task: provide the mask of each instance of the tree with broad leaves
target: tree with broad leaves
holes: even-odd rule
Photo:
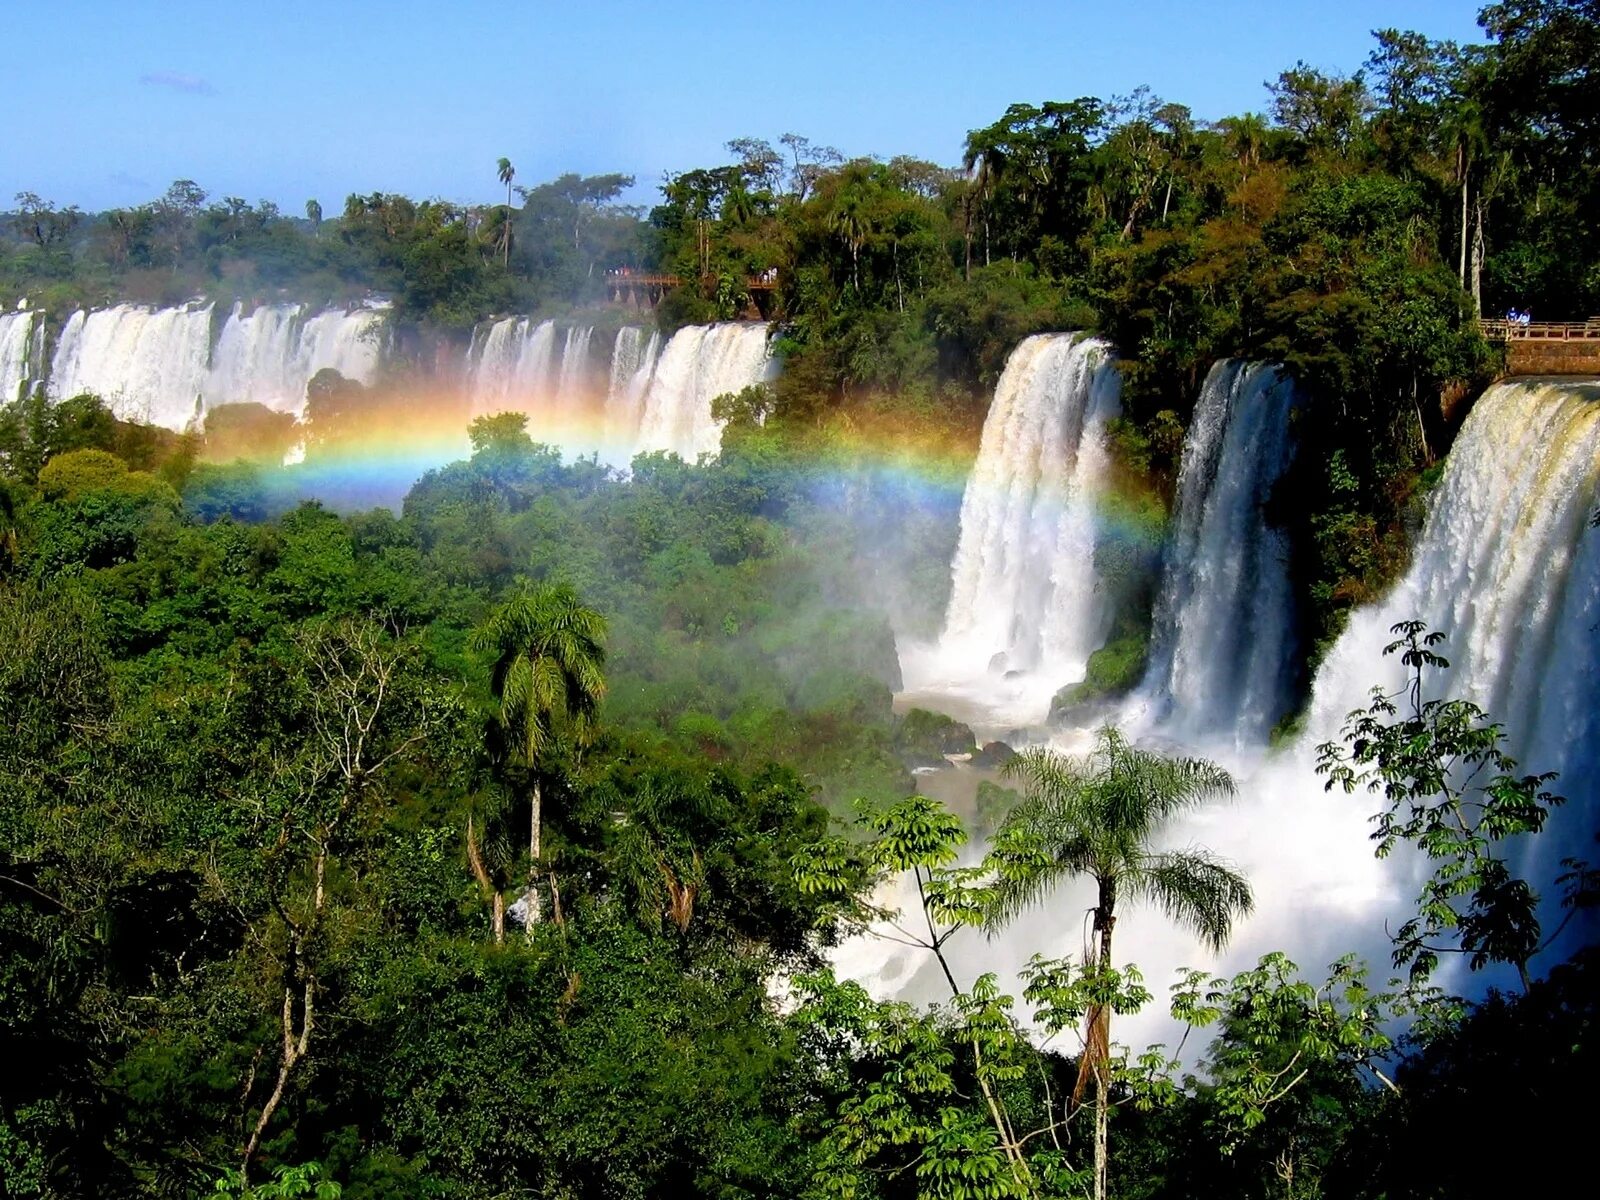
[[[542,912],[537,881],[543,863],[542,846],[543,816],[539,770],[546,751],[556,735],[555,720],[564,713],[583,738],[588,733],[606,689],[604,677],[606,618],[583,604],[573,587],[561,583],[525,586],[504,603],[474,635],[473,649],[491,656],[491,688],[499,703],[498,722],[505,736],[504,751],[509,759],[527,771],[530,809],[525,921],[530,935]],[[494,931],[497,942],[504,938],[504,901],[480,863],[474,829],[469,823],[467,848],[474,875],[494,904]]]
[[[1518,774],[1518,763],[1504,751],[1505,730],[1469,701],[1423,698],[1426,672],[1448,669],[1449,661],[1435,650],[1447,637],[1416,620],[1397,623],[1384,655],[1400,654],[1408,676],[1404,689],[1396,695],[1375,687],[1368,707],[1348,714],[1341,741],[1318,746],[1318,773],[1327,776],[1326,789],[1353,793],[1358,787],[1383,797],[1384,806],[1373,818],[1377,857],[1387,857],[1402,841],[1417,847],[1433,866],[1418,897],[1418,912],[1393,935],[1395,967],[1408,967],[1414,982],[1428,978],[1444,953],[1463,953],[1474,971],[1496,962],[1514,967],[1526,991],[1530,960],[1561,931],[1544,937],[1538,913],[1540,898],[1532,886],[1513,871],[1507,856],[1516,839],[1539,833],[1563,798],[1549,790],[1554,774]],[[1585,869],[1566,859],[1569,908],[1575,905]]]
[[[1047,748],[1027,750],[1006,766],[1006,774],[1024,781],[1024,798],[1000,826],[989,859],[995,874],[987,924],[997,930],[1026,909],[1049,902],[1058,884],[1076,878],[1090,878],[1097,888],[1092,912],[1094,945],[1083,954],[1087,971],[1106,980],[1118,974],[1111,961],[1118,900],[1142,900],[1159,906],[1170,919],[1195,931],[1207,945],[1219,949],[1228,939],[1234,919],[1252,910],[1249,883],[1227,863],[1203,848],[1162,851],[1152,847],[1165,826],[1185,811],[1233,795],[1234,782],[1225,770],[1203,759],[1168,757],[1132,746],[1114,727],[1100,729],[1092,752],[1079,760]],[[1111,1002],[1094,1002],[1084,1012],[1086,1035],[1074,1102],[1093,1081],[1096,1101],[1094,1195],[1103,1200],[1107,1189]]]

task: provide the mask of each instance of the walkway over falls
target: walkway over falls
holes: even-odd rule
[[[1580,322],[1518,322],[1501,319],[1480,321],[1479,326],[1486,339],[1506,345],[1506,373],[1513,375],[1567,375],[1600,376],[1600,316]]]
[[[691,279],[675,274],[643,272],[619,269],[607,271],[605,278],[609,297],[612,301],[638,307],[655,307],[667,292],[684,285]],[[775,270],[764,274],[745,276],[742,282],[744,289],[752,299],[764,298],[778,288],[778,276]],[[718,278],[714,273],[701,277],[700,282],[708,292],[716,288]]]

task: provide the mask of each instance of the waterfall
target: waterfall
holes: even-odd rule
[[[979,453],[962,500],[958,546],[952,564],[952,590],[938,651],[947,671],[972,678],[993,669],[1031,673],[1050,691],[1082,677],[1088,656],[1106,639],[1112,614],[1101,593],[1094,567],[1098,527],[1095,504],[1109,467],[1103,427],[1119,410],[1119,379],[1106,343],[1076,334],[1042,334],[1028,338],[1012,353],[1001,377],[982,432]]]
[[[643,399],[637,448],[642,451],[668,450],[692,462],[703,454],[714,454],[719,450],[722,425],[712,416],[712,403],[718,396],[737,392],[770,378],[773,366],[765,323],[721,323],[708,326],[687,326],[675,333],[662,353]]]
[[[1478,400],[1453,445],[1408,572],[1382,602],[1357,610],[1317,672],[1308,724],[1308,744],[1337,736],[1346,712],[1366,705],[1372,686],[1399,691],[1405,675],[1397,656],[1383,657],[1394,624],[1414,618],[1449,636],[1441,651],[1452,667],[1432,679],[1428,692],[1472,701],[1506,728],[1509,752],[1529,771],[1560,771],[1556,789],[1588,810],[1600,792],[1594,777],[1600,761],[1600,656],[1596,646],[1600,619],[1600,531],[1589,528],[1600,484],[1600,385],[1546,381],[1498,383]],[[1587,823],[1565,850],[1592,854]],[[1548,831],[1541,840],[1555,856]]]
[[[236,304],[223,328],[212,356],[205,388],[206,409],[228,403],[257,402],[279,411],[298,413],[304,408],[307,384],[318,371],[329,367],[347,378],[367,384],[375,376],[380,352],[381,314],[368,310],[331,310],[306,317],[300,305],[267,305],[245,314],[242,305]]]
[[[12,312],[0,313],[0,406],[17,400],[33,379],[34,340],[33,335],[36,313],[24,308]]]
[[[553,321],[534,322],[525,317],[497,320],[473,349],[469,372],[473,415],[490,415],[504,410],[532,414],[540,411],[553,388],[555,326]]]
[[[235,304],[212,348],[212,305],[192,304],[158,310],[132,305],[74,313],[63,327],[50,369],[48,391],[56,401],[89,391],[103,398],[118,416],[181,431],[211,406],[254,401],[281,411],[297,413],[303,408],[307,383],[320,369],[331,368],[363,384],[374,378],[381,353],[382,314],[373,310],[328,310],[307,317],[301,305],[266,305],[246,313],[242,305]]]
[[[557,398],[564,413],[573,414],[581,408],[589,390],[591,375],[589,359],[589,347],[593,331],[591,326],[569,327],[564,342],[557,383]]]
[[[618,331],[614,342],[605,409],[606,440],[609,446],[631,448],[637,441],[644,397],[654,371],[660,346],[660,334],[652,329],[647,340],[643,329],[628,325]]]
[[[1150,665],[1141,691],[1166,732],[1187,740],[1229,731],[1238,745],[1260,744],[1291,703],[1293,638],[1287,540],[1265,521],[1264,506],[1291,458],[1288,419],[1294,396],[1291,381],[1278,367],[1227,360],[1214,365],[1206,378],[1185,443],[1178,483],[1173,534],[1154,618]]]
[[[56,401],[89,392],[100,396],[118,417],[182,431],[201,413],[210,356],[212,305],[192,304],[160,310],[125,304],[106,309],[74,312],[63,328],[51,366],[47,393]]]

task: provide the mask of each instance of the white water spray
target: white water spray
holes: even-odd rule
[[[637,450],[646,451],[668,450],[690,461],[719,450],[723,424],[712,415],[712,402],[719,396],[740,391],[770,378],[775,367],[768,345],[768,328],[765,324],[739,322],[685,327],[674,334],[660,357],[643,399]]]
[[[992,700],[1002,723],[1028,723],[1043,720],[1051,697],[1059,688],[1082,678],[1089,655],[1105,641],[1113,615],[1094,567],[1099,533],[1096,506],[1110,469],[1104,426],[1119,410],[1119,378],[1106,343],[1076,334],[1043,334],[1028,338],[1010,355],[984,425],[979,453],[963,497],[958,545],[952,565],[952,588],[943,635],[935,648],[908,648],[904,662],[909,690]]]
[[[1237,925],[1225,954],[1213,959],[1154,909],[1130,908],[1118,923],[1116,958],[1139,964],[1157,994],[1181,964],[1231,973],[1271,950],[1285,950],[1313,974],[1338,955],[1354,949],[1382,972],[1390,949],[1384,923],[1394,926],[1412,911],[1418,865],[1406,854],[1379,862],[1368,836],[1373,797],[1326,792],[1314,769],[1316,744],[1338,738],[1345,714],[1366,704],[1373,684],[1395,692],[1404,684],[1401,663],[1382,654],[1394,623],[1415,618],[1449,633],[1450,669],[1432,691],[1475,701],[1508,728],[1509,747],[1528,770],[1564,772],[1556,787],[1569,798],[1521,865],[1539,887],[1547,887],[1554,857],[1590,853],[1600,795],[1595,779],[1600,716],[1600,531],[1588,528],[1600,485],[1600,386],[1533,381],[1498,385],[1479,401],[1455,443],[1407,574],[1383,601],[1356,612],[1318,672],[1305,732],[1296,744],[1268,759],[1242,730],[1233,745],[1197,747],[1233,770],[1241,788],[1237,802],[1195,813],[1169,832],[1168,845],[1202,844],[1233,861],[1253,883],[1257,911]],[[993,941],[963,934],[949,945],[960,978],[968,983],[984,970],[1012,979],[1031,953],[1077,953],[1081,944],[1079,922],[1094,898],[1081,886],[1064,886]],[[1217,468],[1197,520],[1191,517],[1193,578],[1185,585],[1192,600],[1226,574],[1224,561],[1240,553],[1239,539],[1218,536],[1244,504],[1216,488],[1238,482],[1226,466],[1228,430],[1191,433],[1191,449],[1216,438]],[[858,940],[843,949],[840,966],[884,994],[935,1000],[943,987],[927,962],[880,941],[876,955]],[[1117,1038],[1135,1046],[1168,1035],[1163,1009],[1156,1003],[1135,1019],[1119,1021]],[[1196,731],[1177,721],[1145,731],[1168,750],[1194,753]],[[1069,753],[1086,747],[1086,730],[1058,733],[1056,745]],[[1266,446],[1259,449],[1269,463],[1240,473],[1247,487],[1272,473]],[[1240,371],[1229,425],[1245,414],[1238,402],[1252,386]],[[1176,597],[1172,630],[1176,644],[1187,634]],[[1204,626],[1225,631],[1239,617],[1204,619]]]
[[[0,313],[0,406],[16,400],[32,382],[35,365],[33,360],[34,342],[33,333],[37,314],[31,310],[19,309],[11,312]]]
[[[628,325],[618,331],[614,342],[605,411],[605,432],[607,444],[628,454],[637,443],[645,395],[654,372],[661,341],[659,332],[651,330],[646,338],[644,329]]]
[[[1408,573],[1382,602],[1357,611],[1316,674],[1305,742],[1335,739],[1348,711],[1365,706],[1373,685],[1396,693],[1405,681],[1398,655],[1382,655],[1397,622],[1418,620],[1449,637],[1440,650],[1452,666],[1429,681],[1429,695],[1471,700],[1506,728],[1508,750],[1528,772],[1560,771],[1555,788],[1571,801],[1531,845],[1538,851],[1523,867],[1530,873],[1565,854],[1593,857],[1592,831],[1600,803],[1600,531],[1589,528],[1600,485],[1600,385],[1541,380],[1500,383],[1479,399],[1454,443]]]
[[[330,310],[307,316],[300,305],[267,305],[249,312],[235,304],[212,348],[212,305],[192,304],[163,310],[131,305],[73,313],[63,328],[50,369],[47,391],[56,401],[87,392],[101,396],[119,417],[182,431],[218,404],[253,402],[297,415],[304,407],[306,385],[316,372],[327,367],[363,384],[374,378],[381,354],[382,314],[372,309]]]
[[[202,414],[210,360],[212,305],[192,304],[160,310],[125,304],[102,310],[74,312],[62,330],[51,365],[47,393],[55,401],[90,392],[101,397],[118,417],[183,431]]]
[[[1293,400],[1292,381],[1276,367],[1230,360],[1215,364],[1207,377],[1186,438],[1178,482],[1174,526],[1154,616],[1151,656],[1141,698],[1167,735],[1191,742],[1216,734],[1231,735],[1236,747],[1259,745],[1292,702],[1293,613],[1286,538],[1266,520],[1265,505],[1290,460],[1288,417]]]
[[[472,349],[469,369],[473,416],[509,411],[537,414],[553,389],[553,371],[556,328],[553,321],[534,322],[530,318],[518,317],[495,321]]]
[[[206,409],[229,403],[255,402],[281,412],[299,413],[304,409],[307,385],[319,370],[331,369],[348,379],[367,384],[375,377],[381,351],[382,315],[371,310],[332,310],[307,316],[301,305],[266,305],[247,312],[237,303],[224,325],[213,353],[204,395]]]

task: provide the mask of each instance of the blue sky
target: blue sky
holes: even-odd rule
[[[990,122],[1011,102],[1125,93],[1142,83],[1207,119],[1265,105],[1262,82],[1300,58],[1326,70],[1354,71],[1369,53],[1371,29],[1392,25],[1459,40],[1476,38],[1476,2],[1344,0],[1089,3],[1072,0],[991,0],[987,3],[746,0],[742,3],[509,0],[326,0],[322,3],[164,0],[0,0],[6,51],[0,86],[0,208],[20,189],[94,209],[152,199],[175,177],[194,178],[213,194],[273,199],[296,213],[310,196],[334,211],[350,191],[388,190],[460,200],[493,199],[495,159],[510,156],[524,184],[567,171],[634,173],[644,202],[663,172],[725,161],[721,143],[740,134],[776,138],[790,129],[853,154],[910,154],[952,164],[967,129]]]

